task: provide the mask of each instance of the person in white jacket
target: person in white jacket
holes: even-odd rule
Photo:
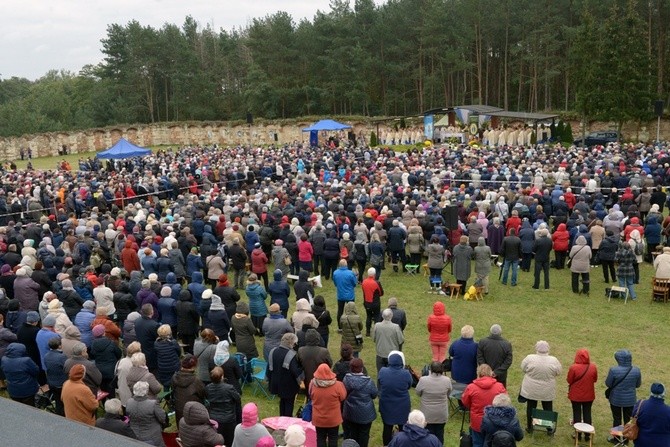
[[[556,396],[556,377],[561,374],[562,368],[560,363],[556,357],[549,355],[549,345],[546,341],[542,340],[536,343],[535,348],[536,353],[526,356],[521,363],[521,368],[524,375],[520,393],[520,397],[527,401],[527,431],[532,432],[532,410],[536,408],[539,400],[541,401],[543,410],[553,411],[553,401]]]

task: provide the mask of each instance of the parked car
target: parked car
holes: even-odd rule
[[[584,145],[590,147],[590,146],[601,145],[605,146],[609,143],[614,143],[622,140],[621,135],[616,131],[601,131],[597,132],[594,132],[587,135],[584,140]],[[581,137],[574,140],[574,144],[577,146],[582,146],[582,139]]]

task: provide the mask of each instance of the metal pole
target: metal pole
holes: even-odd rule
[[[660,124],[661,118],[659,115],[657,118],[657,135],[656,142],[659,143],[660,141]]]

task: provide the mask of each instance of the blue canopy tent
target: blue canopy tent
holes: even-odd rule
[[[318,146],[318,131],[333,131],[346,129],[350,129],[352,126],[340,123],[333,120],[327,119],[325,120],[321,120],[315,123],[309,127],[301,129],[304,132],[310,132],[310,146]]]
[[[151,155],[152,151],[148,149],[137,146],[129,142],[122,137],[115,145],[108,149],[97,154],[95,158],[104,159],[122,159],[146,156]]]

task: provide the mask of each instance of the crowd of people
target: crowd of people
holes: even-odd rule
[[[426,324],[433,358],[426,375],[417,381],[406,368],[403,352],[408,315],[393,296],[382,309],[384,269],[404,270],[425,264],[431,287],[443,283],[444,267],[450,264],[463,296],[474,286],[489,292],[489,277],[497,258],[502,284],[518,285],[518,269],[529,272],[534,261],[534,288],[550,288],[551,269],[570,268],[573,293],[589,294],[591,268],[601,264],[605,282],[617,281],[636,299],[635,285],[640,281],[640,262],[653,262],[656,278],[670,278],[670,247],[662,247],[670,233],[670,217],[662,217],[668,199],[661,186],[670,181],[670,159],[666,146],[612,145],[587,149],[542,146],[473,147],[444,145],[401,152],[363,147],[311,148],[296,144],[270,148],[185,148],[136,159],[112,162],[97,170],[5,171],[0,186],[0,313],[4,326],[0,331],[1,378],[11,398],[31,406],[36,393],[49,389],[58,413],[70,419],[116,431],[154,445],[162,445],[161,431],[169,422],[157,399],[162,390],[171,391],[182,444],[245,447],[268,441],[254,404],[241,405],[242,387],[254,358],[266,360],[269,392],[278,396],[278,416],[294,416],[296,394],[303,392],[311,399],[318,446],[337,446],[339,425],[343,427],[345,440],[366,447],[379,402],[384,446],[442,445],[450,395],[458,390],[462,407],[470,409],[473,446],[506,445],[524,437],[506,388],[507,369],[512,365],[512,348],[498,324],[476,344],[472,327],[464,326],[459,339],[450,344],[451,318],[438,300]],[[561,365],[549,352],[548,342],[540,341],[522,363],[524,378],[519,398],[527,403],[526,431],[532,431],[532,408],[551,409]],[[629,352],[621,350],[607,379],[614,426],[626,423],[631,416],[642,377]],[[580,350],[568,373],[575,421],[589,422],[597,371],[586,350]],[[367,337],[375,348],[376,381],[371,379],[359,354]],[[318,291],[318,280],[335,283],[337,310],[334,316]],[[411,412],[410,390],[415,386],[422,408]],[[334,362],[327,347],[337,341],[341,358]],[[451,358],[451,379],[442,373],[446,357]],[[95,419],[99,399],[104,400],[105,416]],[[657,386],[651,397],[663,399]],[[356,294],[362,295],[362,310],[357,305]]]

